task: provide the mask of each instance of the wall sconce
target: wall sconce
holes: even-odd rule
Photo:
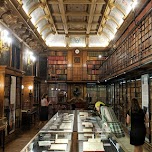
[[[28,86],[29,92],[29,97],[32,97],[32,92],[33,86],[29,85],[31,86]]]
[[[21,85],[22,91],[24,89],[24,85]]]
[[[8,51],[10,48],[11,43],[12,41],[10,37],[9,38],[9,34],[8,31],[5,30],[0,27],[0,57],[1,57],[4,51]]]
[[[27,65],[32,65],[36,60],[36,58],[33,54],[33,52],[29,51],[27,53]]]

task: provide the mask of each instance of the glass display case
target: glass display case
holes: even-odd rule
[[[114,113],[112,108],[110,107],[103,106],[100,110],[101,115],[97,116],[96,116],[94,111],[82,110],[77,110],[77,115],[78,135],[78,151],[81,152],[96,151],[105,152],[103,151],[110,152],[125,152],[124,148],[122,148],[122,144],[117,142],[116,137],[124,137],[124,133],[121,129],[121,126],[118,121]]]
[[[80,132],[82,133],[78,133],[78,148],[79,152],[87,152],[91,151],[96,152],[126,152],[126,150],[119,141],[119,143],[118,143],[114,136],[110,136],[107,134],[99,132],[86,133]]]
[[[61,110],[57,112],[48,122],[40,131],[41,132],[73,132],[74,120],[74,112],[76,111],[72,110]]]
[[[39,132],[21,151],[22,152],[43,152],[52,151],[59,152],[63,151],[70,152],[71,150],[71,141],[72,133],[58,132],[59,133],[53,132]]]
[[[102,132],[102,130],[100,126],[99,125],[98,121],[102,120],[97,116],[94,115],[93,117],[94,112],[90,110],[89,111],[87,110],[77,110],[77,124],[78,132]]]
[[[59,110],[48,122],[38,133],[21,152],[35,152],[33,151],[40,152],[54,151],[56,152],[60,151],[69,152],[74,152],[72,151],[81,152],[87,152],[91,151],[104,152],[125,152],[124,148],[122,148],[122,144],[118,141],[116,137],[110,129],[110,127],[103,125],[103,120],[102,116],[96,116],[94,111],[88,110]],[[114,116],[111,116],[111,117],[113,121]],[[105,113],[108,115],[108,112]]]

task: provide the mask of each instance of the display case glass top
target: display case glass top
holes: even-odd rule
[[[52,151],[59,152],[63,151],[70,152],[71,150],[71,141],[72,133],[62,132],[63,133],[59,132],[60,133],[51,132],[47,133],[49,132],[39,132],[25,147],[20,151],[23,152],[43,152]]]
[[[45,131],[50,132],[73,132],[74,116],[74,111],[72,110],[61,110],[57,112],[48,122],[40,131],[41,132],[47,132]]]
[[[95,114],[94,111],[82,110],[77,110],[77,120],[78,132],[87,132],[85,133],[90,132],[90,133],[93,132],[102,132],[102,130],[98,123],[98,121],[102,121],[101,120],[98,116],[93,115]]]
[[[109,134],[98,132],[86,133],[80,132],[82,133],[78,133],[78,151],[81,152],[87,152],[91,151],[96,152],[125,152],[126,150],[120,142],[117,142],[116,138],[113,136],[112,136]]]

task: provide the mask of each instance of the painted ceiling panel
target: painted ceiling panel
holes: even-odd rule
[[[38,8],[31,13],[32,21],[34,23],[35,25],[35,23],[40,17],[45,15],[44,10],[42,8]]]
[[[69,47],[81,47],[86,46],[86,34],[89,35],[89,47],[98,47],[107,46],[114,35],[123,23],[124,19],[130,11],[132,3],[132,0],[90,0],[86,1],[84,0],[80,1],[66,0],[68,1],[62,0],[63,1],[58,0],[54,1],[50,0],[45,1],[33,0],[23,0],[23,7],[27,14],[30,14],[32,23],[38,27],[38,31],[41,36],[42,34],[43,40],[47,36],[46,42],[48,46],[60,46],[62,47],[67,45],[65,44],[69,44]],[[52,28],[56,31],[56,35],[51,34]],[[70,36],[66,38],[67,42],[65,42],[65,37],[64,33]],[[43,16],[47,17],[47,14],[50,18],[41,18]],[[48,11],[46,11],[46,6],[48,6]],[[43,20],[38,20],[41,19]]]
[[[42,33],[42,35],[43,39],[44,39],[47,33],[51,32],[50,28],[45,29]]]
[[[39,23],[38,23],[37,27],[38,25],[38,31],[41,31],[43,27],[47,24],[48,24],[48,21],[47,20],[43,20]]]
[[[50,47],[65,47],[66,46],[65,35],[54,35],[50,34],[48,37],[47,41],[48,40],[47,42],[46,40],[46,44]]]
[[[116,33],[117,31],[117,25],[113,20],[109,19],[106,23],[107,25],[111,27],[112,30],[113,28],[113,32]]]
[[[66,6],[66,11],[70,12],[77,11],[75,12],[86,11],[87,9],[87,5],[80,4],[82,5],[78,4],[69,4],[67,5]]]
[[[70,36],[69,46],[72,47],[80,47],[78,46],[85,47],[86,46],[85,42],[85,38],[87,37],[84,36]]]
[[[102,36],[90,36],[89,39],[89,47],[106,47],[107,45],[107,38],[103,39],[105,38]]]
[[[121,6],[122,9],[125,13],[125,15],[128,15],[129,11],[130,13],[132,2],[133,4],[133,0],[116,0],[115,3]]]
[[[104,31],[108,36],[111,41],[114,37],[114,34],[106,27],[103,29],[103,33]]]
[[[122,24],[124,15],[121,13],[123,12],[121,12],[116,8],[112,9],[112,10],[109,15],[113,17],[117,22],[119,25],[120,26]]]
[[[40,0],[22,0],[23,6],[23,8],[28,15],[28,13],[31,7],[40,2],[38,1]]]

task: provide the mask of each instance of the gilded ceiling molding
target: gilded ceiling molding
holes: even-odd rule
[[[105,26],[106,22],[108,19],[108,15],[104,15],[102,19],[102,22],[100,24],[100,30],[98,30],[98,34],[101,35],[102,31]]]
[[[38,23],[44,19],[47,19],[48,21],[49,15],[45,15],[40,17],[38,17],[40,18],[36,21],[34,26],[35,26],[36,28],[37,24],[40,24]]]
[[[22,2],[22,0],[17,0],[20,5],[24,4]]]
[[[65,34],[68,34],[68,29],[67,22],[65,16],[65,12],[64,7],[63,0],[60,0],[59,3],[59,8],[61,13],[61,17],[62,19],[65,32]]]
[[[29,38],[29,35],[28,34],[24,34],[24,32],[21,36],[21,37],[24,41],[25,43],[25,39]]]
[[[74,0],[70,1],[72,0],[64,0],[63,3],[64,4],[91,4],[93,3],[89,0],[80,0],[82,1]],[[48,0],[48,4],[58,4],[58,1],[54,0]],[[96,4],[105,4],[105,1],[103,0],[97,0]],[[59,0],[59,1],[60,1],[61,0]]]
[[[109,2],[111,3],[108,3],[108,5],[110,9],[110,12],[115,6],[113,2]]]
[[[34,37],[30,37],[32,38],[32,41],[38,40],[40,43],[41,44],[42,44],[37,36],[31,27],[30,28],[31,23],[30,21],[28,22],[26,21],[30,19],[29,18],[26,14],[25,16],[25,12],[22,7],[23,4],[20,4],[18,1],[14,0],[7,0],[4,2],[8,2],[6,3],[8,4],[3,7],[1,7],[1,12],[3,18],[5,18],[1,20],[3,25],[7,27],[8,27],[16,38],[24,42],[23,37],[24,39],[30,36],[30,33],[32,33]],[[11,9],[10,13],[9,13],[10,7]],[[25,41],[25,45],[29,45],[26,43]],[[28,32],[25,30],[29,29]],[[2,13],[5,12],[5,14]],[[6,15],[9,14],[10,14],[11,15]],[[1,2],[0,4],[1,6]],[[37,50],[38,52],[38,49]]]
[[[69,35],[67,34],[65,35],[66,47],[69,47],[70,42],[69,37]]]
[[[30,37],[25,38],[25,42],[28,43],[31,41],[32,41],[32,39],[30,35],[28,36]]]
[[[48,21],[49,21],[52,26],[53,24],[52,29],[53,27],[53,31],[55,31],[55,33],[58,33],[56,28],[55,25],[52,15],[50,12],[48,5],[48,4],[47,0],[43,0],[43,2],[45,5],[44,12],[45,10],[46,15],[48,15]]]
[[[86,47],[90,46],[89,45],[89,35],[87,34],[85,39]]]
[[[7,10],[1,14],[0,18],[4,18],[5,14],[7,16],[11,16],[11,11],[9,10]]]
[[[106,13],[109,11],[107,11],[109,7],[109,5],[111,2],[112,4],[114,0],[108,0],[105,10],[103,16],[104,16],[101,21],[99,25],[97,33],[100,34],[102,31],[102,25],[105,19],[105,16],[109,15]]]
[[[83,25],[87,25],[87,22],[84,21],[80,22],[73,22],[69,21],[71,22],[67,22],[67,25],[77,25],[75,24]],[[57,23],[56,22],[56,24],[57,24]]]
[[[67,12],[66,11],[65,16],[89,16],[89,13],[85,12]],[[61,14],[60,13],[60,15],[61,15]]]
[[[92,25],[91,26],[93,19],[93,15],[95,11],[96,7],[96,1],[98,0],[92,0],[92,4],[91,5],[89,17],[88,22],[87,31],[86,29],[86,34],[89,34],[90,32],[91,27]]]
[[[40,7],[44,9],[45,5],[42,3],[37,3],[33,5],[30,9],[27,15],[30,16],[33,11]]]
[[[18,20],[16,25],[16,23],[11,25],[10,28],[14,31],[19,28],[20,29],[22,27],[23,23],[22,22],[18,22]]]

